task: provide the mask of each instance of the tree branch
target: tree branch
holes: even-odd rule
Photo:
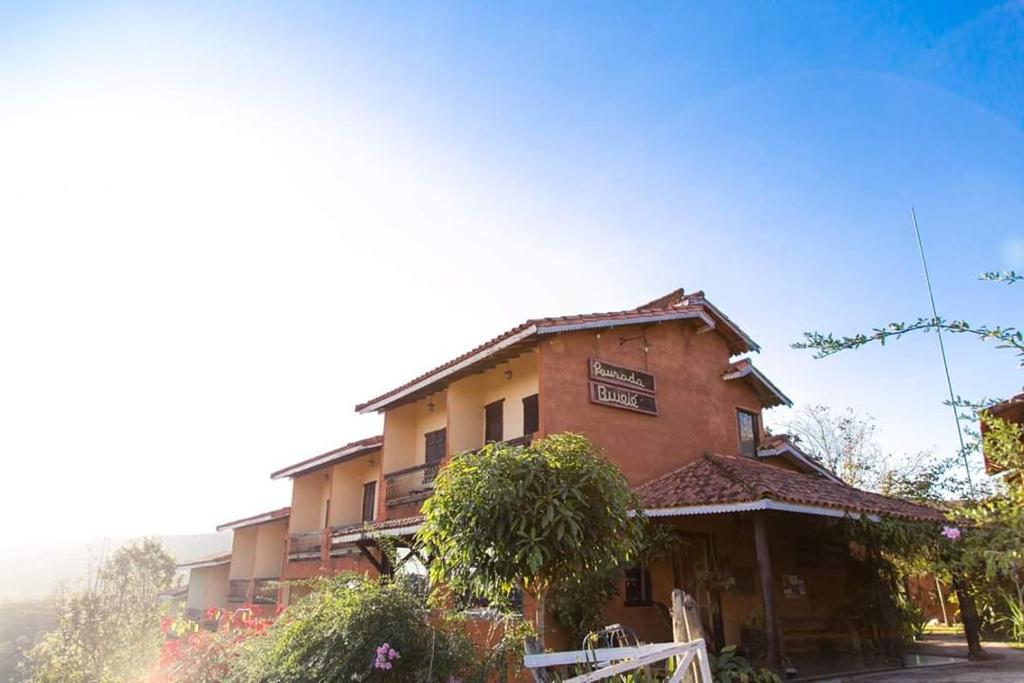
[[[992,340],[996,342],[996,347],[1012,349],[1020,358],[1020,364],[1024,367],[1024,333],[1012,327],[973,326],[966,321],[958,320],[948,321],[942,318],[920,318],[911,323],[901,322],[892,322],[881,328],[875,328],[869,333],[862,333],[851,336],[835,337],[832,333],[824,334],[816,331],[803,333],[804,340],[790,345],[795,349],[809,349],[815,351],[814,358],[823,358],[845,350],[859,348],[875,342],[884,345],[888,339],[898,339],[909,333],[919,331],[923,332],[943,330],[951,333],[975,335],[983,341]]]

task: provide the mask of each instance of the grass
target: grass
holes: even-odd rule
[[[941,634],[945,635],[956,634],[963,634],[963,629],[962,625],[951,625],[949,626],[935,625],[924,626],[924,634]]]

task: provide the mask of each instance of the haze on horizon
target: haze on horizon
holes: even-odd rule
[[[209,532],[220,522],[288,504],[288,484],[269,480],[270,471],[382,429],[379,416],[356,416],[353,407],[530,317],[629,308],[679,287],[700,289],[762,345],[757,365],[795,401],[853,408],[877,417],[884,446],[895,453],[953,453],[957,444],[932,335],[819,361],[788,346],[808,329],[848,332],[929,313],[909,216],[913,204],[921,221],[940,308],[946,316],[988,323],[1020,323],[1019,293],[976,280],[981,271],[1024,267],[1024,1],[894,3],[758,2],[709,5],[519,4],[503,7],[437,3],[307,5],[6,3],[0,9],[0,445],[5,467],[0,484],[0,553],[15,547],[134,535]],[[947,344],[956,390],[966,397],[1002,396],[1021,389],[1013,357],[972,340],[951,338]]]

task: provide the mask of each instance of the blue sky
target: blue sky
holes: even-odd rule
[[[0,161],[0,308],[17,333],[2,340],[0,405],[11,420],[0,447],[22,456],[0,497],[14,511],[56,493],[84,513],[69,534],[88,535],[192,531],[287,501],[286,485],[266,480],[270,470],[380,429],[377,417],[355,417],[350,407],[529,317],[630,307],[679,286],[702,290],[762,344],[756,363],[796,401],[850,407],[877,416],[884,444],[896,453],[955,448],[934,337],[817,361],[788,347],[807,329],[855,332],[889,320],[929,314],[909,215],[918,208],[941,313],[982,323],[1020,323],[1021,292],[976,281],[981,270],[1024,268],[1024,2],[982,3],[365,3],[4,4],[0,9]],[[955,387],[964,396],[999,396],[1019,390],[1022,375],[1010,355],[966,339],[949,339]],[[181,511],[181,495],[212,490],[203,504]]]

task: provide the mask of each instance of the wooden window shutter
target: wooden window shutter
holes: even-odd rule
[[[523,436],[535,433],[539,430],[539,398],[538,393],[522,398],[523,408]]]
[[[363,488],[362,511],[362,521],[366,522],[370,522],[374,520],[376,509],[376,481],[365,483]]]
[[[503,440],[503,407],[504,399],[485,405],[485,443],[494,442],[498,442]]]
[[[436,463],[443,459],[445,455],[446,445],[446,429],[441,429],[436,431],[425,433],[425,459],[427,463]]]

